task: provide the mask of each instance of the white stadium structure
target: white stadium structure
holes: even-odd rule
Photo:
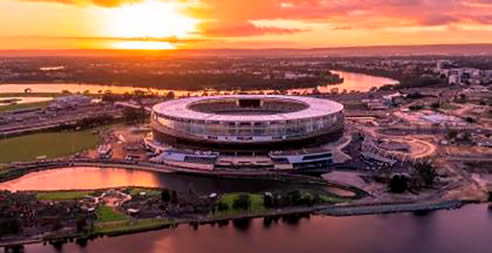
[[[222,152],[241,152],[246,151],[265,152],[313,147],[318,147],[324,143],[338,139],[343,134],[344,110],[343,105],[330,100],[307,97],[270,95],[233,95],[229,96],[194,97],[172,100],[155,105],[152,112],[151,121],[151,126],[155,143],[161,143],[175,147],[199,150],[210,150]]]

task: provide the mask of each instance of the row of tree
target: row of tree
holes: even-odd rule
[[[435,183],[438,176],[435,169],[430,162],[422,162],[414,165],[414,172],[412,175],[402,174],[397,174],[393,175],[389,181],[388,185],[391,192],[398,193],[402,193],[408,190],[419,190],[423,188],[427,188],[432,187]]]

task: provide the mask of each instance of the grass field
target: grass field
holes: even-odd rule
[[[94,192],[92,191],[57,191],[53,192],[43,192],[37,193],[36,198],[40,200],[75,200],[83,198],[92,193]]]
[[[228,193],[221,196],[220,202],[221,202],[229,206],[228,210],[224,211],[219,211],[215,212],[212,216],[232,216],[237,215],[242,213],[257,214],[261,214],[266,212],[268,210],[264,206],[263,196],[260,194],[249,194],[251,203],[249,210],[234,209],[233,204],[234,200],[238,198],[241,193]]]
[[[70,131],[43,133],[34,134],[23,136],[4,139],[0,139],[0,163],[6,163],[16,161],[31,161],[40,156],[45,156],[48,158],[54,158],[61,157],[73,154],[92,148],[97,147],[100,143],[100,138],[96,135],[92,134],[92,130],[86,130],[82,131]]]
[[[132,222],[128,221],[114,222],[106,224],[96,224],[94,232],[99,233],[128,233],[148,230],[157,229],[167,225],[173,224],[174,221],[167,219],[150,219],[146,220],[139,220]]]
[[[134,187],[136,188],[130,188],[129,190],[129,194],[132,196],[136,196],[140,194],[140,192],[145,192],[147,196],[151,197],[160,196],[162,191],[158,189],[142,188]]]
[[[322,195],[319,195],[321,200],[326,203],[331,203],[335,204],[338,203],[343,203],[350,202],[351,200],[347,198],[332,196],[324,194],[320,194]]]
[[[44,107],[48,106],[51,101],[42,101],[44,102],[39,102],[20,104],[12,105],[0,106],[0,113],[8,111],[16,110],[33,108]]]
[[[100,206],[96,208],[97,222],[103,223],[108,222],[113,222],[128,221],[129,218],[126,215],[116,211],[113,208],[105,206]]]

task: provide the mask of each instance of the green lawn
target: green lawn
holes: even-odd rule
[[[151,197],[160,196],[162,191],[158,189],[144,188],[133,187],[129,189],[129,194],[133,196],[136,196],[140,194],[140,192],[145,192],[147,196]]]
[[[352,200],[348,198],[346,198],[333,196],[325,194],[320,194],[319,196],[322,201],[328,203],[342,203],[349,202]]]
[[[128,216],[117,211],[110,207],[104,206],[100,206],[96,208],[97,222],[103,223],[106,222],[113,222],[128,221]]]
[[[36,157],[45,156],[48,158],[54,158],[61,157],[77,153],[88,149],[97,147],[101,141],[99,136],[92,134],[92,130],[86,130],[82,131],[72,131],[54,132],[33,134],[29,135],[4,139],[0,139],[0,163],[5,163],[17,161],[31,161],[36,159]]]
[[[234,200],[238,198],[242,193],[226,193],[221,196],[220,202],[221,202],[229,206],[228,210],[224,211],[217,211],[211,216],[232,216],[237,215],[242,213],[257,214],[261,214],[266,212],[268,210],[264,206],[263,196],[260,194],[249,194],[251,203],[249,210],[234,209],[233,204]]]
[[[39,102],[20,104],[12,105],[0,106],[0,113],[10,111],[24,109],[33,108],[44,107],[48,106],[51,101],[42,101],[44,102]]]
[[[94,192],[92,191],[55,191],[53,192],[43,192],[37,193],[36,198],[39,200],[75,200],[83,198]]]
[[[105,224],[96,224],[94,232],[99,233],[114,233],[135,232],[147,230],[157,229],[167,225],[173,224],[174,221],[167,219],[147,219],[145,220],[139,220],[131,222],[127,221],[116,222]]]

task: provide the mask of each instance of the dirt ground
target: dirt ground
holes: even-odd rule
[[[117,125],[101,133],[103,137],[105,144],[110,144],[112,147],[112,158],[117,159],[125,159],[128,155],[132,155],[139,156],[139,160],[146,160],[146,152],[143,145],[143,139],[150,131],[146,125]],[[97,149],[88,151],[88,157],[93,158],[98,158],[99,155]]]

